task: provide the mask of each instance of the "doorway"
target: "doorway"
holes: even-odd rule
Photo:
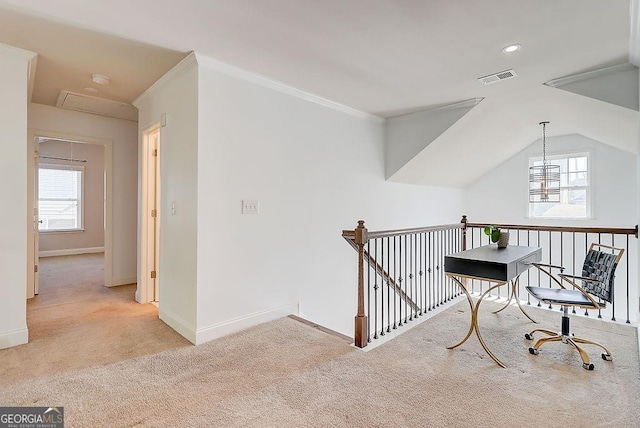
[[[28,191],[27,200],[32,226],[28,243],[27,299],[39,294],[39,257],[43,252],[47,255],[70,255],[84,253],[104,253],[104,286],[112,286],[112,221],[111,216],[112,194],[112,148],[111,141],[50,132],[41,132],[29,130],[29,149],[33,156],[33,161],[28,164]],[[93,153],[91,169],[88,169],[90,152]],[[95,155],[99,153],[100,161],[96,163]],[[51,244],[55,240],[54,236],[58,237],[58,244]],[[48,183],[42,188],[42,179]],[[86,204],[87,200],[93,200],[90,206]],[[39,189],[45,190],[41,198]]]
[[[143,133],[142,143],[142,168],[141,199],[142,203],[141,212],[141,255],[140,259],[141,263],[138,287],[136,294],[136,300],[140,303],[153,303],[158,305],[160,300],[160,281],[159,272],[160,250],[160,202],[161,188],[160,175],[161,137],[161,128],[158,124],[146,129]]]

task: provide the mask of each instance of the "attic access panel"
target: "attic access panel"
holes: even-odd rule
[[[138,117],[138,110],[131,104],[119,102],[97,97],[66,91],[61,91],[57,101],[56,106],[61,108],[104,116],[133,121],[137,121]]]

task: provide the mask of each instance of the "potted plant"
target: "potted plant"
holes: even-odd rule
[[[491,242],[498,244],[498,248],[507,248],[509,241],[509,232],[504,232],[500,230],[496,225],[490,225],[484,228],[484,233],[490,237]]]

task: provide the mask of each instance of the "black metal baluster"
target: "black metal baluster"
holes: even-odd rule
[[[441,236],[441,232],[437,230],[436,234],[437,240],[436,259],[435,261],[436,265],[435,267],[436,271],[436,275],[438,283],[438,295],[437,306],[439,307],[442,302],[443,304],[443,286],[441,277],[440,272],[440,258],[442,241]]]
[[[530,273],[531,269],[527,269],[527,285],[530,286],[531,286]],[[530,246],[530,231],[531,230],[527,229],[527,246]],[[530,295],[531,294],[527,293],[527,305],[530,305],[531,303],[530,299]]]
[[[391,286],[391,273],[390,254],[391,252],[390,239],[391,238],[387,237],[387,294],[387,305],[388,319],[387,332],[391,332],[391,322],[390,318],[391,314],[391,291],[392,293]],[[394,295],[395,297],[395,290]]]
[[[409,292],[409,299],[412,303],[416,301],[415,297],[413,294],[413,278],[414,280],[413,271],[413,235],[409,235],[409,245],[408,249],[409,259],[409,283],[407,284],[409,289],[408,294]],[[413,321],[413,306],[409,304],[409,309],[412,311],[409,314],[409,321]]]
[[[435,290],[433,284],[433,270],[432,268],[433,264],[433,260],[432,241],[433,233],[429,232],[428,236],[429,248],[429,263],[428,267],[429,279],[429,310],[435,309],[434,300],[435,294]]]
[[[367,341],[371,342],[371,309],[371,280],[370,276],[371,272],[371,258],[370,245],[371,241],[369,240],[367,243],[367,267],[368,265],[367,274],[367,284],[368,282],[367,291],[367,316],[368,314],[367,323]]]
[[[446,250],[443,256],[445,256],[451,253],[452,239],[451,234],[452,230],[450,229],[446,231],[447,241],[446,246]],[[450,278],[446,276],[446,273],[444,277],[447,283],[449,291],[449,296],[448,301],[453,299],[454,294],[453,285],[450,280]],[[444,271],[444,257],[443,259],[443,273]]]
[[[612,311],[612,316],[611,320],[616,322],[615,315],[615,284],[614,282],[613,287],[613,289],[609,292],[613,293],[612,306],[611,305]],[[611,246],[615,248],[615,236],[612,232],[611,237]],[[611,249],[612,254],[616,251],[612,249],[612,251]]]
[[[409,281],[407,279],[405,282],[405,291],[404,289],[405,297],[405,325],[408,321],[408,308],[409,310],[408,301],[408,285]],[[407,254],[408,250],[407,243],[407,237],[405,234],[404,239],[405,255],[404,260],[404,264],[405,280],[407,277],[408,268],[407,270],[408,263],[408,259]]]
[[[474,239],[474,233],[473,233],[476,228],[471,228],[471,247],[469,248],[475,248]],[[474,291],[475,293],[475,281],[473,278],[471,281],[472,285],[471,289],[473,294]]]
[[[541,287],[541,277],[540,270],[538,270],[538,286]],[[537,241],[539,247],[540,245],[540,230],[538,230],[537,233]],[[541,308],[541,304],[539,300],[537,306]]]
[[[419,316],[423,315],[424,300],[423,302],[424,295],[423,268],[423,235],[422,232],[419,236],[419,258],[420,262],[419,275],[419,302],[420,300],[419,307]]]
[[[550,231],[548,232],[549,238],[549,265],[552,265],[552,232]],[[550,289],[552,286],[552,281],[550,275],[548,278],[549,286]],[[552,305],[550,304],[549,303],[548,309],[552,309]]]
[[[399,266],[399,270],[398,287],[401,294],[403,292],[402,285],[403,281],[402,272],[402,266],[403,262],[402,255],[403,254],[402,247],[402,236],[399,236],[399,257],[398,262]],[[407,298],[405,296],[399,300],[399,322],[398,326],[403,326],[402,317],[402,301]]]
[[[374,266],[376,271],[374,278],[374,311],[375,309],[374,318],[374,339],[378,339],[378,287],[379,289],[378,282],[377,264],[378,256],[378,239],[374,239]]]
[[[576,257],[575,250],[575,232],[576,231],[572,232],[573,236],[572,251],[572,269],[571,274],[575,276],[575,266],[576,262],[575,255]],[[576,315],[576,308],[574,305],[572,308],[572,313]],[[571,288],[575,290],[575,286]]]
[[[398,279],[397,266],[397,262],[396,235],[393,238],[393,243],[394,265],[394,306],[393,304],[394,312],[394,318],[393,329],[397,329],[397,303],[398,289],[397,291],[398,284],[397,277]]]
[[[585,236],[585,255],[587,254],[588,248],[588,233],[586,233]],[[589,316],[588,311],[589,310],[585,308],[585,312],[584,314],[585,316]]]
[[[384,277],[385,269],[384,263],[385,257],[384,238],[377,238],[380,240],[381,252],[381,260],[379,264],[381,269],[380,275],[381,281],[381,302],[380,309],[381,317],[380,332],[380,336],[385,336],[385,327],[384,320],[385,316],[384,309],[385,305],[384,296],[384,285],[386,281]]]

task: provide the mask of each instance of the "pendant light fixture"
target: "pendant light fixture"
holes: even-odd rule
[[[539,123],[543,128],[543,150],[542,165],[534,165],[529,168],[529,203],[560,203],[560,165],[549,165],[546,156],[546,126],[550,122],[544,121]]]

